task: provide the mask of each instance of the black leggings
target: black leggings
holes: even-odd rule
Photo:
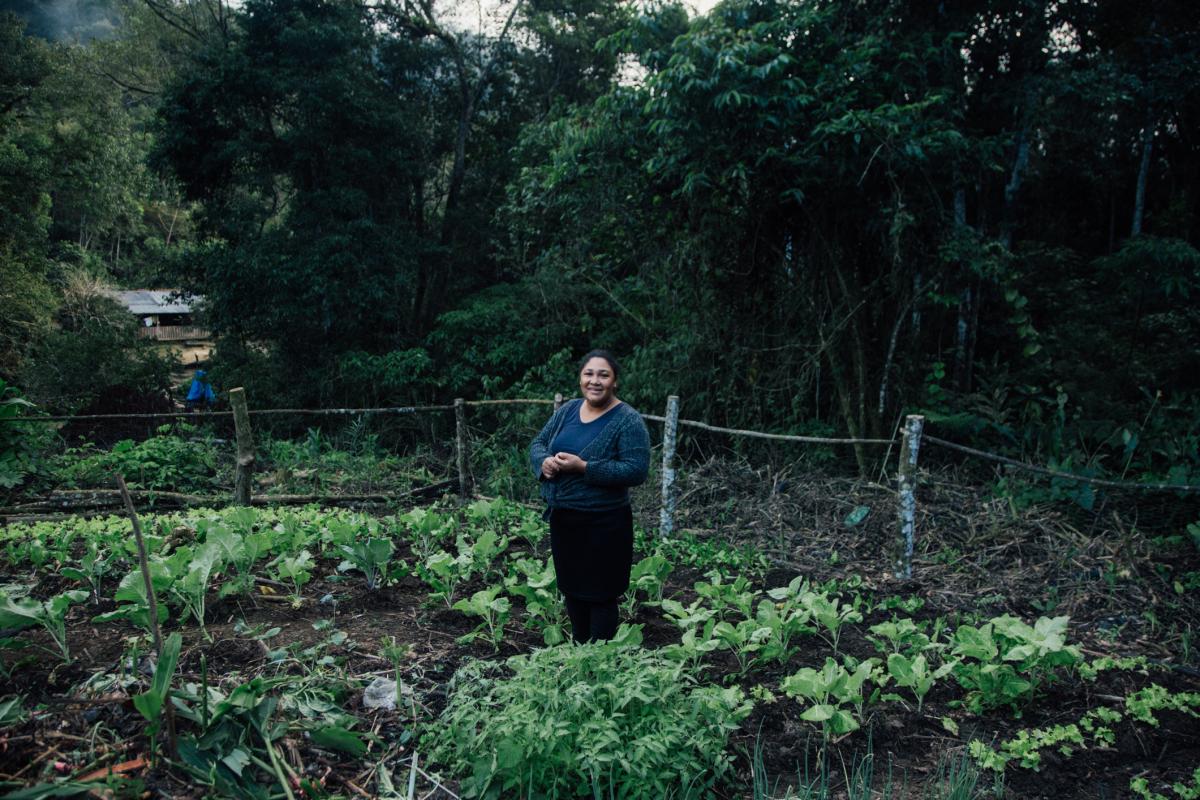
[[[572,634],[576,643],[611,640],[615,636],[618,625],[618,602],[616,598],[604,601],[595,602],[564,595],[566,608],[572,627]]]

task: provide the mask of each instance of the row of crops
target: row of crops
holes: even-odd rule
[[[4,584],[0,591],[3,677],[15,690],[0,700],[2,734],[17,737],[52,722],[107,730],[114,747],[38,765],[14,797],[47,797],[92,787],[95,772],[137,748],[151,754],[153,769],[143,777],[163,794],[172,779],[200,795],[251,798],[337,796],[366,781],[377,796],[404,796],[394,782],[416,750],[424,760],[423,774],[471,797],[546,796],[680,797],[746,791],[762,796],[818,796],[830,786],[830,754],[848,746],[867,750],[872,732],[894,721],[937,725],[941,749],[928,757],[959,753],[960,766],[924,781],[932,797],[1002,795],[1005,776],[1060,766],[1077,756],[1118,750],[1127,735],[1152,736],[1200,716],[1200,693],[1182,686],[1170,666],[1138,655],[1085,654],[1064,616],[1024,620],[1010,614],[939,613],[917,595],[888,595],[855,575],[823,581],[779,573],[755,552],[688,536],[663,542],[639,534],[631,587],[621,606],[626,621],[612,643],[572,646],[539,512],[508,502],[480,500],[462,507],[439,505],[380,519],[346,511],[231,508],[147,517],[148,590],[127,519],[113,517],[11,526],[3,532]],[[761,758],[738,746],[756,737],[755,723],[793,732],[796,752],[814,752],[818,775],[772,785]],[[1200,797],[1199,769],[1181,778],[1141,774],[1120,789],[1148,799]],[[243,659],[214,664],[225,642],[253,643]],[[152,646],[152,597],[166,634],[160,654]],[[92,718],[62,715],[63,703],[87,701]],[[392,693],[389,703],[366,702],[372,687]],[[431,628],[448,642],[439,649],[429,644]],[[129,790],[130,777],[102,779]]]

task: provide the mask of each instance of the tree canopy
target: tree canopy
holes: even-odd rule
[[[1133,19],[1113,4],[1071,0],[983,0],[949,5],[837,0],[727,0],[694,19],[680,5],[599,0],[509,0],[470,28],[434,0],[137,0],[102,5],[119,23],[108,37],[48,43],[34,16],[5,18],[0,103],[0,233],[6,287],[0,373],[15,378],[36,358],[37,331],[49,331],[65,273],[83,268],[121,283],[165,279],[206,298],[205,315],[220,336],[213,376],[298,403],[387,402],[567,388],[570,356],[598,343],[629,355],[623,389],[632,401],[656,407],[669,392],[682,395],[687,414],[735,426],[887,436],[901,413],[919,408],[992,444],[1050,456],[1118,460],[1139,420],[1156,420],[1177,442],[1196,441],[1200,266],[1196,245],[1200,31],[1190,3],[1153,0]],[[1148,456],[1147,470],[1179,468],[1180,458]]]

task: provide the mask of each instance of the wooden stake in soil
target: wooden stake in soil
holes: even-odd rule
[[[912,578],[912,560],[915,542],[915,493],[917,486],[917,470],[918,456],[923,430],[924,416],[910,415],[906,417],[900,452],[898,470],[898,505],[899,533],[894,545],[893,567],[895,576],[906,580]]]
[[[679,398],[675,394],[668,397],[664,421],[662,479],[662,502],[659,533],[660,537],[669,537],[673,532],[676,497],[673,489],[676,473],[675,462],[679,412]]]
[[[114,476],[128,515],[131,521],[138,553],[140,568],[147,593],[148,611],[148,619],[156,655],[156,670],[162,659],[162,641],[159,623],[156,598],[148,563],[148,557],[140,524],[123,476],[117,472]],[[177,754],[175,722],[172,702],[168,700],[164,706],[167,728],[169,753],[173,759]]]
[[[229,394],[234,416],[236,434],[237,454],[234,494],[234,504],[245,506],[251,505],[251,485],[255,459],[252,434],[244,388],[239,387],[231,389]]]
[[[468,436],[466,421],[466,406],[463,398],[455,398],[454,403],[454,408],[456,424],[456,444],[460,497],[465,500],[472,496],[472,489],[469,468]]]

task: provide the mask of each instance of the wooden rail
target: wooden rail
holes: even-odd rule
[[[139,327],[139,337],[160,341],[177,341],[210,339],[212,335],[210,329],[198,326],[165,325],[163,326]]]

